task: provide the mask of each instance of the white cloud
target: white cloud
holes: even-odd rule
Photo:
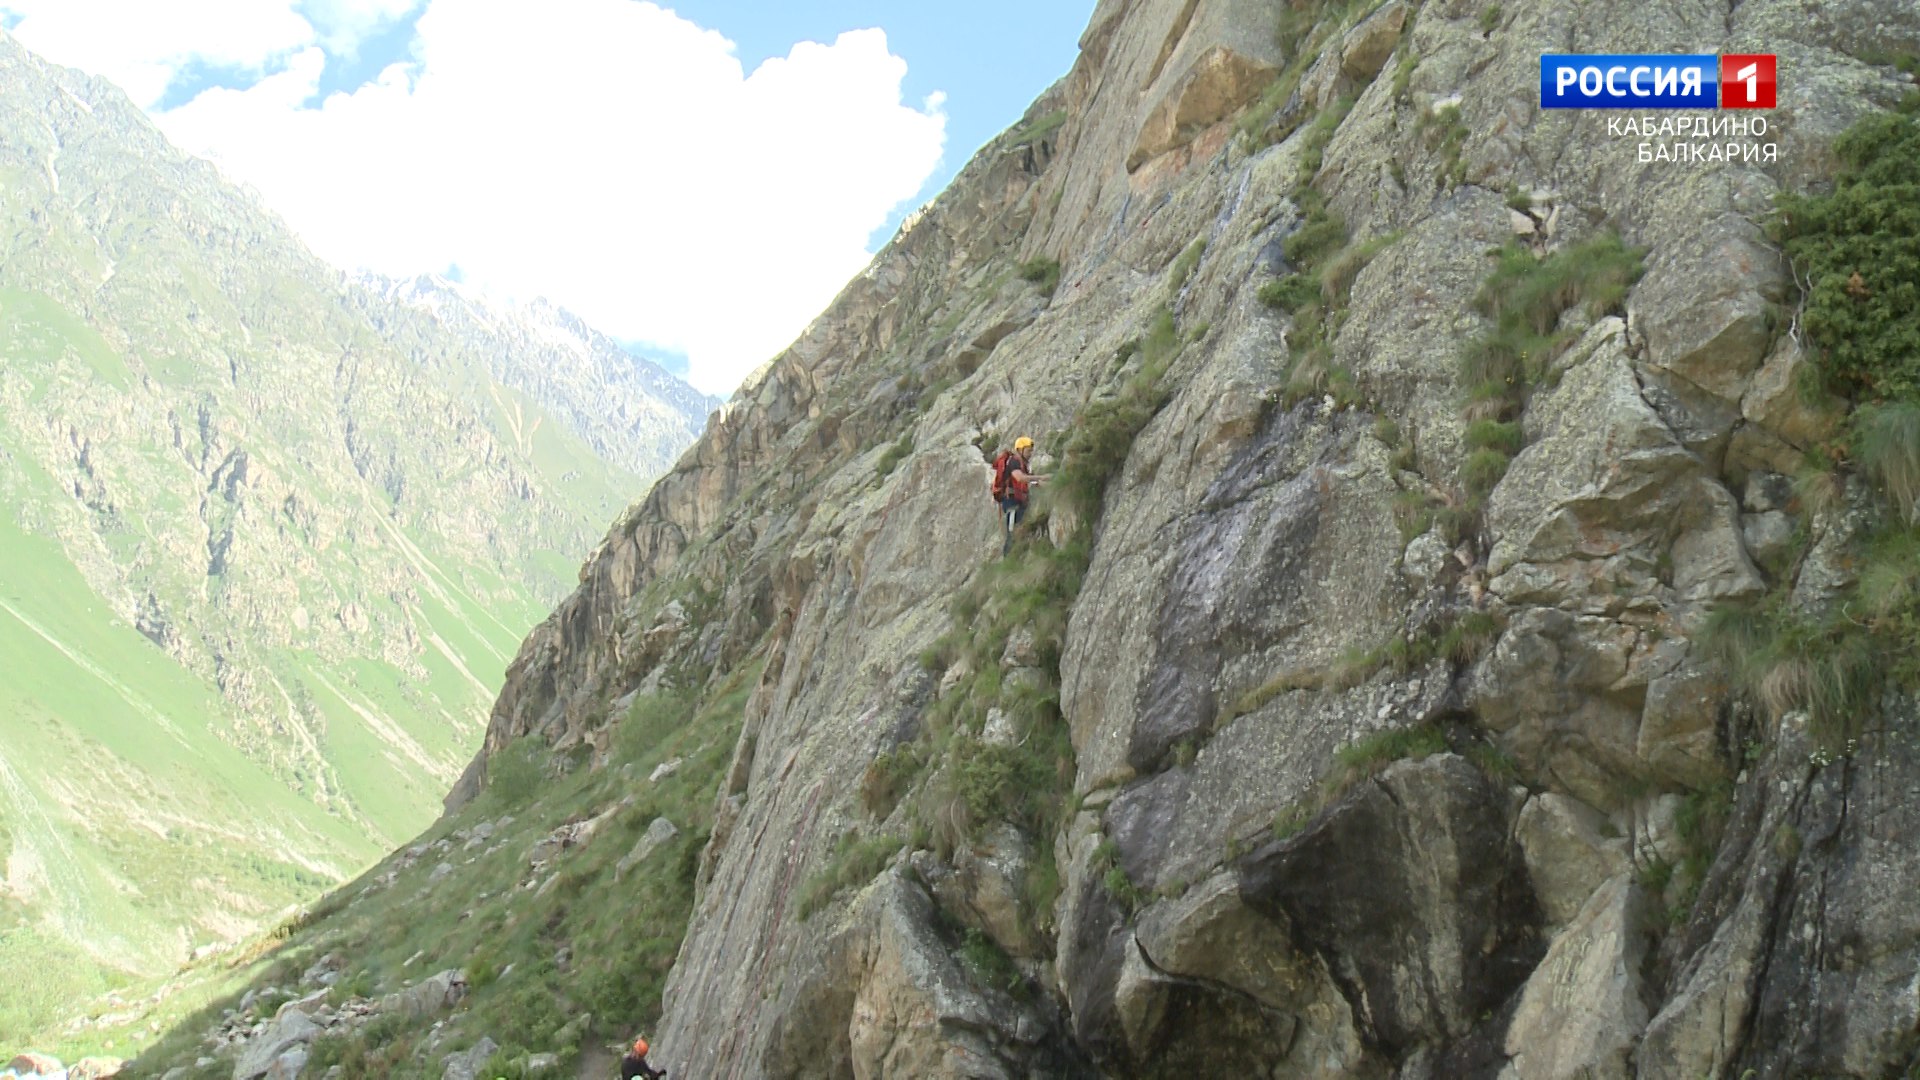
[[[355,55],[360,42],[375,31],[399,21],[420,6],[423,0],[303,0],[301,10],[322,33],[322,40],[329,52],[350,57]]]
[[[143,107],[157,103],[180,70],[193,61],[257,72],[315,39],[314,28],[296,12],[293,0],[0,0],[0,13],[21,19],[11,32],[24,44],[51,61],[78,67],[115,82]]]
[[[726,40],[653,5],[625,0],[434,0],[418,21],[415,59],[389,67],[375,83],[309,107],[327,58],[316,48],[300,53],[284,71],[244,91],[212,90],[159,118],[174,140],[256,187],[319,253],[337,263],[402,275],[459,266],[469,284],[513,296],[545,295],[615,336],[684,351],[696,386],[723,392],[788,343],[866,261],[865,241],[895,205],[915,194],[939,160],[946,125],[937,96],[918,110],[899,100],[905,62],[890,54],[881,30],[849,32],[830,45],[803,43],[746,76]]]

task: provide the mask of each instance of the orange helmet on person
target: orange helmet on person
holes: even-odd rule
[[[637,1038],[633,1045],[633,1052],[638,1055],[643,1057],[649,1052],[649,1043],[643,1038]]]

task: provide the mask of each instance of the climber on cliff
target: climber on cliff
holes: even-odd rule
[[[649,1048],[646,1038],[637,1038],[621,1062],[621,1080],[664,1080],[666,1073],[662,1070],[655,1070],[647,1062],[646,1058]]]
[[[1015,440],[1012,450],[1000,452],[993,461],[992,494],[999,508],[1004,531],[1003,558],[1010,550],[1015,528],[1023,520],[1028,501],[1030,487],[1043,483],[1044,477],[1029,472],[1034,443],[1030,437],[1022,436]]]

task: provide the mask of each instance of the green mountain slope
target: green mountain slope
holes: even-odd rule
[[[95,993],[249,935],[425,827],[476,746],[508,661],[526,632],[572,585],[580,557],[647,482],[594,449],[619,445],[627,460],[669,460],[697,431],[707,401],[686,387],[669,423],[600,438],[583,409],[560,416],[501,374],[549,359],[515,351],[515,335],[444,323],[320,264],[279,222],[205,163],[179,155],[113,86],[41,62],[0,32],[0,497],[12,511],[0,524],[0,961],[48,976],[0,985],[0,1046],[24,1040]]]

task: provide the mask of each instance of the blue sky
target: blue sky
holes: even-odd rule
[[[1042,90],[1069,70],[1094,1],[948,4],[838,0],[815,3],[588,0],[0,0],[0,23],[41,54],[116,81],[183,148],[214,160],[229,177],[253,187],[326,260],[398,277],[457,271],[464,286],[505,298],[547,297],[650,356],[682,358],[690,382],[723,393],[793,339],[910,213],[944,187],[978,147],[1016,120]]]

